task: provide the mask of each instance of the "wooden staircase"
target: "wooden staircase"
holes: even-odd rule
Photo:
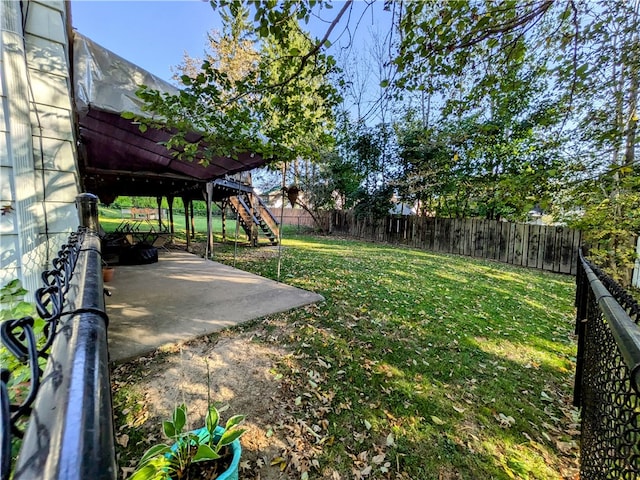
[[[231,179],[218,179],[213,182],[215,189],[225,191],[229,194],[225,195],[241,226],[247,235],[249,241],[252,245],[257,246],[260,233],[269,240],[271,245],[277,245],[280,234],[279,229],[279,223],[262,200],[255,192],[251,186]]]

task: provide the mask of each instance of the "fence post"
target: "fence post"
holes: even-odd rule
[[[82,193],[76,197],[76,206],[78,210],[79,222],[79,226],[87,229],[93,232],[99,232],[98,211],[98,198],[96,195],[89,193]]]

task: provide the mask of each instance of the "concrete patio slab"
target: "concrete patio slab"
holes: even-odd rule
[[[320,295],[280,283],[184,252],[160,252],[159,262],[149,265],[117,266],[114,279],[105,285],[112,294],[107,300],[107,312],[109,316],[108,342],[111,361],[120,361],[143,355],[163,345],[175,343],[218,331],[227,327],[272,314],[286,311],[323,300]]]

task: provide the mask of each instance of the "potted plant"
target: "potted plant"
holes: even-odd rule
[[[187,419],[187,410],[183,404],[175,409],[171,420],[163,422],[163,433],[175,443],[171,446],[162,443],[147,449],[130,480],[193,480],[197,479],[210,480],[237,480],[241,449],[239,438],[246,430],[237,427],[246,418],[241,415],[231,416],[224,427],[218,425],[220,417],[219,412],[214,406],[210,406],[206,418],[204,427],[197,430],[184,432]]]
[[[106,283],[112,281],[115,271],[114,267],[113,267],[109,265],[103,260],[102,261],[102,266],[103,282]]]
[[[108,266],[103,266],[102,270],[103,276],[103,281],[104,283],[111,282],[113,279],[115,271],[114,267]]]
[[[295,206],[300,190],[298,186],[294,184],[292,184],[292,185],[285,189],[292,208]]]

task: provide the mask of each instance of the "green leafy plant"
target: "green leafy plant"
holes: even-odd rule
[[[22,285],[19,279],[14,279],[0,289],[0,322],[27,317],[31,317],[33,332],[40,348],[45,340],[43,333],[45,321],[37,316],[34,304],[24,301],[24,297],[28,292]],[[4,345],[0,342],[0,365],[11,373],[7,383],[8,400],[12,404],[20,404],[28,394],[31,377],[30,366],[14,356]],[[21,444],[21,439],[13,434],[11,448],[12,461],[16,460]],[[19,419],[16,425],[19,430],[26,431],[27,419]],[[44,368],[47,360],[39,358],[39,367]]]
[[[34,304],[24,301],[24,296],[29,292],[23,288],[20,280],[14,279],[0,289],[0,322],[27,317],[32,317],[32,328],[40,349],[45,339],[43,333],[45,321],[37,316]],[[8,385],[10,402],[20,401],[26,392],[26,387],[29,381],[30,375],[29,366],[13,355],[4,345],[0,343],[0,364],[12,373]],[[45,359],[40,359],[42,368],[46,363]]]
[[[14,279],[0,289],[0,321],[28,316],[32,316],[35,315],[35,309],[33,304],[24,301],[24,297],[28,292],[23,287],[19,279]]]
[[[189,479],[192,465],[200,462],[222,460],[225,455],[225,448],[244,434],[245,430],[237,427],[246,418],[242,415],[235,415],[228,419],[224,429],[219,428],[220,413],[215,406],[210,406],[205,421],[205,428],[195,431],[184,431],[187,421],[187,409],[183,403],[175,409],[171,420],[162,422],[164,435],[175,442],[173,446],[162,444],[155,445],[148,449],[140,460],[138,467],[130,480],[138,480]],[[212,478],[217,478],[218,471]],[[210,470],[216,471],[213,465]]]

